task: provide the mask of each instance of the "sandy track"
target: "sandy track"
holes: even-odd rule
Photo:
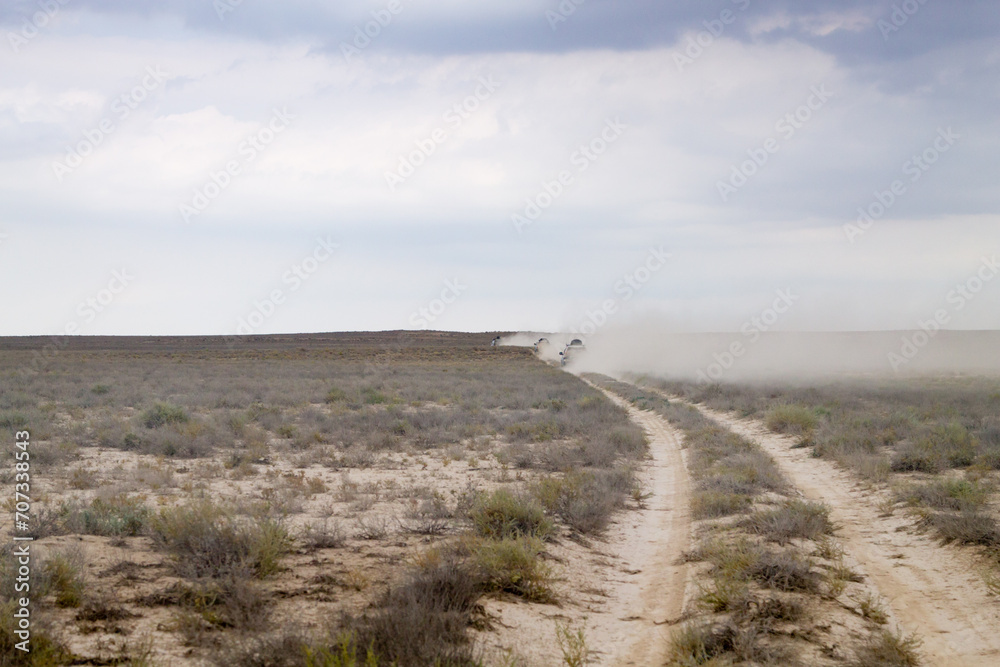
[[[615,549],[628,564],[631,580],[618,588],[611,616],[619,620],[629,620],[627,634],[616,638],[616,643],[591,642],[595,645],[613,646],[617,648],[600,658],[600,665],[664,665],[668,648],[669,632],[683,614],[688,577],[688,566],[680,561],[691,540],[690,485],[679,434],[665,419],[651,412],[641,411],[612,393],[604,392],[612,401],[628,410],[630,417],[644,429],[649,437],[651,459],[644,480],[646,491],[652,494],[637,518],[629,521],[627,530],[614,541]]]
[[[882,516],[877,505],[888,497],[888,491],[871,489],[829,461],[813,458],[807,448],[791,449],[795,439],[774,434],[757,421],[738,418],[697,406],[707,415],[741,435],[755,441],[772,456],[785,474],[808,498],[827,503],[845,550],[889,604],[893,616],[905,632],[917,634],[922,641],[921,653],[926,665],[1000,666],[1000,604],[986,592],[974,555],[967,550],[939,545],[930,536],[916,533],[912,528],[912,520],[902,516]]]
[[[580,543],[567,540],[546,549],[556,564],[556,594],[564,602],[560,605],[527,604],[513,600],[485,600],[485,605],[495,627],[477,638],[488,655],[514,655],[531,665],[563,664],[556,639],[558,626],[584,630],[590,656],[587,664],[602,667],[665,665],[670,632],[680,620],[686,600],[689,566],[681,562],[681,555],[691,544],[690,497],[688,476],[679,434],[662,418],[650,412],[642,412],[612,393],[603,392],[610,400],[628,410],[630,417],[648,433],[650,455],[636,474],[649,496],[641,509],[618,512],[604,535],[594,541]]]

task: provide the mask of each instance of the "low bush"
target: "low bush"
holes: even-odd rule
[[[921,442],[917,443],[906,443],[899,446],[892,456],[890,463],[892,472],[920,472],[932,474],[939,473],[944,467],[944,460],[941,452],[934,449],[933,444],[929,442]]]
[[[964,426],[956,422],[935,426],[931,431],[898,446],[891,462],[892,470],[900,472],[915,472],[936,473],[946,468],[958,468],[972,465],[979,454],[979,444]]]
[[[812,569],[811,561],[790,550],[772,551],[745,538],[729,541],[717,539],[703,545],[688,556],[689,561],[709,561],[712,565],[711,575],[716,579],[736,581],[755,581],[762,586],[778,590],[812,592],[818,590],[819,577]]]
[[[392,402],[391,398],[377,388],[368,387],[361,390],[363,403],[367,405],[377,405],[386,404]]]
[[[141,500],[122,495],[105,500],[100,498],[94,499],[89,507],[81,510],[79,518],[82,530],[86,534],[105,536],[135,536],[143,533],[147,526],[150,515],[150,511]]]
[[[720,667],[734,662],[756,664],[788,664],[789,652],[762,640],[766,637],[766,630],[753,623],[741,626],[728,621],[719,623],[707,622],[686,625],[673,633],[670,645],[670,664],[682,667],[694,667],[703,665]]]
[[[479,665],[466,632],[468,627],[484,613],[478,601],[484,589],[479,570],[457,553],[434,553],[421,561],[401,583],[391,588],[377,603],[373,612],[361,618],[347,619],[342,624],[338,638],[325,647],[310,650],[310,665],[333,667],[361,664],[359,656],[366,656],[366,665],[398,665],[402,667],[429,665],[468,667]]]
[[[39,610],[32,608],[30,646],[30,654],[17,649],[17,645],[24,640],[15,633],[20,630],[15,613],[19,607],[16,599],[12,598],[0,601],[0,667],[53,667],[72,663],[73,655],[54,633],[51,624]]]
[[[752,496],[745,494],[711,490],[699,490],[692,495],[691,502],[692,517],[697,520],[723,517],[748,511],[752,504]]]
[[[210,643],[209,637],[220,630],[233,629],[243,632],[258,632],[267,628],[270,620],[271,600],[259,586],[245,577],[230,574],[216,579],[205,579],[192,586],[179,585],[172,592],[179,607],[176,622],[188,645],[199,646]]]
[[[992,490],[990,486],[981,481],[971,481],[960,479],[937,479],[924,483],[910,484],[901,488],[897,493],[899,499],[912,505],[930,507],[936,509],[963,511],[981,509],[988,501]]]
[[[329,404],[346,401],[348,397],[347,393],[342,389],[335,387],[328,391],[325,398],[325,402]]]
[[[955,513],[947,512],[938,512],[929,514],[922,522],[932,527],[943,541],[947,543],[954,542],[960,544],[980,545],[990,547],[1000,546],[1000,527],[991,516],[968,510]]]
[[[157,402],[153,406],[142,413],[141,418],[142,425],[149,429],[155,429],[168,424],[188,422],[190,418],[186,411],[181,407],[167,403]]]
[[[542,538],[549,536],[553,529],[552,523],[545,515],[543,508],[531,496],[515,494],[505,489],[500,489],[492,493],[480,496],[474,504],[469,515],[476,533],[484,538],[499,539],[515,538],[523,536]]]
[[[803,406],[786,404],[776,406],[767,411],[764,421],[767,427],[774,432],[793,435],[809,439],[819,423],[815,412]]]
[[[339,548],[345,545],[347,540],[345,532],[340,524],[324,519],[323,521],[307,525],[303,528],[301,538],[307,549],[320,549]]]
[[[764,491],[782,492],[787,490],[787,483],[772,459],[762,451],[753,451],[734,454],[717,461],[715,465],[708,470],[708,474],[715,479],[710,483],[717,487],[723,483],[733,490],[743,490],[749,493],[757,493]]]
[[[53,594],[56,605],[60,607],[79,607],[83,600],[85,585],[82,572],[84,563],[82,553],[77,551],[58,551],[49,555],[42,561],[41,568],[43,582],[40,587],[44,594]]]
[[[913,637],[907,637],[901,634],[884,630],[875,634],[866,642],[856,649],[855,659],[850,663],[851,667],[915,667],[920,664],[918,652],[920,641]]]
[[[634,472],[630,466],[619,466],[612,469],[571,472],[562,477],[551,477],[540,480],[533,491],[547,510],[557,515],[572,528],[584,534],[599,533],[606,528],[614,512],[625,506],[626,500],[637,488]]]
[[[257,577],[265,577],[277,572],[281,559],[290,548],[289,534],[283,524],[271,518],[260,518],[252,522],[239,520],[231,513],[207,501],[200,501],[183,506],[164,509],[150,520],[150,525],[154,543],[174,557],[174,566],[179,575],[191,578],[206,577],[221,577],[237,574],[250,574]]]
[[[549,569],[541,562],[540,557],[544,547],[542,542],[535,537],[522,537],[497,540],[487,539],[472,540],[467,546],[472,561],[487,592],[510,594],[534,602],[550,603],[554,601],[554,594],[549,585],[551,575]]]
[[[791,499],[778,508],[756,512],[746,519],[742,525],[749,532],[760,535],[767,540],[783,544],[794,538],[815,540],[824,535],[832,534],[833,528],[829,518],[829,508],[822,504]]]
[[[14,432],[26,429],[30,424],[30,419],[25,413],[19,412],[7,412],[0,414],[0,430],[4,430]]]
[[[770,551],[766,550],[761,552],[760,556],[748,569],[747,574],[763,586],[782,591],[816,592],[819,588],[820,577],[812,570],[812,562],[790,550],[776,551]]]

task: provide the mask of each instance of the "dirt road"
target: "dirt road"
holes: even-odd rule
[[[986,591],[974,554],[960,548],[939,545],[930,535],[918,534],[912,527],[913,521],[899,512],[887,517],[878,508],[881,501],[888,499],[889,491],[872,489],[829,461],[813,458],[807,448],[792,449],[794,439],[772,433],[759,422],[739,418],[697,406],[707,415],[741,435],[755,441],[774,458],[786,476],[809,498],[828,504],[844,548],[889,604],[893,615],[906,633],[917,633],[923,643],[921,653],[926,665],[963,666],[1000,666],[1000,603]]]
[[[628,410],[631,418],[644,428],[650,440],[651,461],[644,475],[645,490],[652,495],[646,500],[647,507],[628,521],[623,531],[609,540],[628,565],[631,576],[625,584],[618,587],[610,617],[628,621],[624,635],[598,637],[592,629],[593,646],[613,646],[615,650],[599,657],[599,664],[644,666],[664,664],[669,642],[669,633],[683,612],[688,578],[688,565],[680,563],[681,556],[691,542],[690,485],[679,433],[663,418],[653,413],[639,410],[614,394],[604,392],[612,401]],[[604,643],[604,639],[613,639],[614,643]]]

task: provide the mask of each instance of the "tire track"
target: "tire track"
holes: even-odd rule
[[[686,599],[689,567],[681,559],[691,542],[690,483],[679,434],[664,418],[652,412],[640,410],[627,401],[588,382],[613,402],[627,410],[631,419],[641,426],[649,438],[650,460],[646,482],[650,495],[642,522],[634,533],[639,538],[625,549],[633,571],[638,570],[637,593],[619,602],[621,615],[634,619],[631,635],[613,653],[608,665],[660,665],[665,663],[669,646],[669,629],[681,619]]]
[[[889,491],[869,489],[850,474],[829,461],[812,457],[808,448],[793,448],[795,439],[771,433],[761,422],[739,418],[696,405],[704,414],[738,434],[754,441],[775,460],[783,472],[807,498],[828,504],[843,546],[883,596],[904,631],[917,634],[922,641],[921,653],[928,664],[950,666],[1000,666],[1000,608],[983,583],[974,554],[960,548],[940,545],[926,535],[916,533],[912,528],[912,520],[898,516],[885,516],[878,509],[880,502],[889,499]]]

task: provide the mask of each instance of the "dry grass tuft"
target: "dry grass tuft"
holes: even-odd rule
[[[278,521],[264,516],[252,522],[238,520],[232,512],[207,500],[201,500],[188,505],[164,509],[151,519],[151,531],[155,545],[174,556],[174,569],[182,576],[190,578],[210,577],[215,578],[238,575],[269,576],[278,570],[281,559],[291,546],[287,529]]]

